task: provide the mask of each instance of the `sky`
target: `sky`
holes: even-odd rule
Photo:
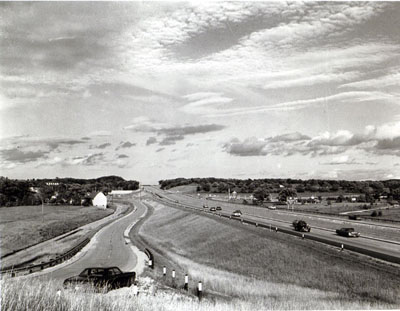
[[[116,175],[152,184],[162,179],[182,177],[339,179],[355,180],[400,178],[400,2],[206,2],[142,2],[1,2],[0,10],[0,175],[12,178],[43,178],[66,177],[93,178],[108,175]]]

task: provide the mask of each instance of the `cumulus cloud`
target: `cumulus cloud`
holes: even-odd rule
[[[0,150],[0,154],[4,161],[16,163],[24,163],[36,161],[40,159],[47,158],[49,152],[43,151],[21,151],[21,150],[17,148],[12,148],[14,149],[8,149]]]
[[[261,156],[269,153],[264,149],[268,143],[264,140],[262,140],[252,137],[244,140],[245,141],[240,141],[239,139],[235,138],[224,144],[223,148],[226,152],[235,156]]]
[[[311,137],[297,132],[259,139],[254,137],[248,138],[241,141],[236,138],[223,144],[223,150],[230,154],[240,156],[262,156],[269,155],[289,156],[297,154],[305,155],[318,156],[341,154],[351,150],[362,150],[366,152],[378,154],[395,155],[400,156],[400,132],[393,132],[389,130],[399,127],[400,123],[390,123],[377,126],[366,126],[364,133],[353,133],[347,130],[340,130],[332,133],[327,132]],[[355,160],[351,160],[348,155],[344,155],[336,157],[331,161],[322,164],[359,164]]]
[[[117,157],[118,159],[129,158],[129,156],[125,154],[121,154],[117,155]]]

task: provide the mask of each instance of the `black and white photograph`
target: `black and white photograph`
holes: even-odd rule
[[[400,310],[400,1],[149,1],[0,1],[0,311],[52,310],[57,311],[151,311],[360,310]]]

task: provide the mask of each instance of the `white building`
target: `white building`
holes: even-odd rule
[[[106,207],[107,209],[107,197],[101,192],[100,192],[93,198],[92,202],[93,206],[105,209]]]

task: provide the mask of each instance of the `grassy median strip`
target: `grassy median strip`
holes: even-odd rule
[[[256,300],[275,301],[276,305],[268,305],[273,308],[302,308],[303,305],[314,309],[333,308],[389,308],[399,305],[400,276],[394,267],[374,262],[357,254],[340,253],[337,249],[313,242],[237,223],[229,224],[229,220],[213,219],[177,209],[165,207],[158,204],[152,216],[143,226],[140,233],[149,243],[154,245],[180,266],[184,267],[193,275],[205,282],[205,287],[227,295],[251,301]]]

